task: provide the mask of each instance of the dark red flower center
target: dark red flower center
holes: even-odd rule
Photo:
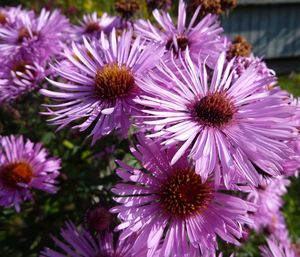
[[[14,72],[15,72],[16,77],[21,78],[22,78],[22,75],[21,74],[17,74],[20,73],[25,74],[26,72],[30,70],[30,73],[31,71],[33,78],[36,74],[35,71],[29,68],[28,65],[33,65],[30,63],[22,60],[18,62],[13,65],[12,70]]]
[[[166,45],[166,49],[169,50],[171,50],[178,55],[178,50],[180,50],[184,51],[187,47],[189,43],[188,40],[188,38],[184,35],[177,35],[176,38],[178,48],[179,49],[177,50],[172,38],[169,39]]]
[[[195,101],[191,109],[192,115],[197,121],[203,125],[213,127],[220,127],[225,125],[231,121],[236,110],[233,104],[224,92],[214,92],[216,93],[211,93],[204,97],[199,100]]]
[[[172,215],[178,218],[185,218],[192,215],[199,214],[206,210],[207,206],[211,202],[213,198],[212,189],[208,182],[202,183],[201,177],[192,170],[178,170],[173,173],[163,185],[160,194],[162,203],[166,211]]]
[[[101,99],[111,101],[128,96],[133,92],[136,87],[134,77],[131,70],[126,67],[125,65],[121,66],[117,64],[108,64],[98,71],[95,78],[95,84],[96,92]]]
[[[90,22],[86,25],[85,32],[88,33],[92,33],[100,31],[101,29],[100,25],[96,22]]]
[[[28,163],[24,162],[18,162],[16,163],[8,164],[1,169],[1,177],[6,183],[7,184],[11,186],[15,186],[18,183],[23,183],[27,184],[32,180],[33,174],[31,166]]]
[[[32,36],[36,36],[37,34],[37,32],[33,31],[31,31],[31,34],[27,28],[23,27],[24,28],[19,29],[18,36],[18,42],[21,43],[26,39],[28,39],[32,37]]]
[[[28,65],[28,63],[23,61],[21,61],[17,63],[13,66],[12,70],[15,72],[19,72],[23,73],[26,72],[26,65]]]
[[[86,216],[86,222],[88,226],[91,231],[99,232],[103,231],[109,227],[112,221],[112,216],[110,212],[106,209],[97,205],[92,207],[87,211]]]
[[[5,13],[1,12],[0,13],[0,23],[1,25],[5,25],[7,22],[7,17]]]

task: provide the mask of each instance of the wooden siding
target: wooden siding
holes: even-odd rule
[[[245,36],[254,46],[254,53],[259,56],[263,56],[268,59],[279,58],[300,57],[300,5],[300,0],[296,0],[299,4],[277,5],[240,5],[227,16],[223,16],[222,20],[222,24],[226,33],[232,38],[239,34]],[[248,2],[256,2],[252,1],[248,0]]]

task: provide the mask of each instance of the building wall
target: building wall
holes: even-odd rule
[[[240,34],[245,36],[254,46],[254,53],[259,56],[263,56],[267,59],[292,58],[300,57],[300,0],[240,0],[237,8],[228,15],[223,16],[222,23],[227,34],[233,38],[236,35]]]

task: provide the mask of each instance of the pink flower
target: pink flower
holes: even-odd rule
[[[25,12],[20,10],[12,26],[4,27],[0,28],[0,49],[1,55],[5,57],[9,56],[17,51],[22,51],[31,55],[40,62],[47,61],[62,50],[62,43],[66,38],[68,34],[67,33],[70,29],[68,21],[66,17],[62,16],[58,10],[50,12],[43,9],[37,18],[30,12]]]
[[[55,237],[52,237],[55,243],[60,249],[60,252],[49,248],[45,248],[41,253],[41,257],[84,257],[95,257],[99,256],[112,257],[145,257],[145,251],[140,252],[136,253],[132,251],[132,245],[137,236],[133,236],[124,241],[120,242],[115,242],[113,233],[108,232],[104,234],[98,234],[95,236],[89,231],[85,227],[80,230],[71,222],[66,222],[66,228],[61,229],[61,235],[65,241],[63,241]]]
[[[84,46],[72,43],[72,49],[66,48],[65,53],[66,60],[56,68],[54,68],[58,75],[65,79],[65,82],[49,80],[57,89],[57,91],[42,89],[41,93],[51,98],[59,103],[49,105],[48,112],[43,114],[54,116],[50,121],[61,128],[74,121],[80,120],[82,122],[75,127],[80,129],[80,131],[84,131],[90,128],[94,143],[101,137],[110,133],[114,130],[120,130],[125,138],[127,135],[133,113],[136,113],[136,103],[132,100],[141,92],[136,82],[137,78],[143,76],[147,70],[152,68],[159,56],[159,51],[154,47],[147,47],[137,38],[133,40],[132,35],[132,31],[125,32],[118,38],[114,29],[108,39],[103,33],[100,40],[90,42],[83,38]]]
[[[294,139],[297,131],[293,122],[289,121],[295,111],[295,107],[290,105],[289,101],[270,91],[260,89],[276,80],[272,77],[268,77],[257,80],[258,73],[256,66],[250,66],[237,80],[233,81],[234,68],[232,60],[229,64],[225,64],[225,54],[221,55],[213,71],[212,77],[208,74],[205,63],[193,64],[187,49],[184,58],[180,58],[179,65],[172,61],[173,65],[163,63],[156,67],[158,71],[149,73],[149,77],[143,78],[139,83],[145,93],[135,100],[143,106],[144,118],[144,124],[148,126],[151,133],[150,137],[163,139],[162,143],[167,147],[174,145],[180,145],[179,149],[174,154],[171,164],[176,163],[179,158],[189,150],[189,155],[196,163],[196,171],[204,180],[214,172],[216,181],[223,179],[229,188],[234,178],[238,175],[242,179],[254,185],[258,185],[262,180],[259,169],[270,176],[277,176],[283,172],[282,162],[293,152],[284,141]],[[160,74],[168,79],[159,80]],[[218,163],[221,164],[219,172],[216,168]]]
[[[172,53],[176,55],[180,53],[184,53],[187,48],[189,48],[192,59],[196,61],[199,59],[203,62],[207,57],[207,63],[210,67],[214,67],[220,53],[225,50],[225,46],[224,41],[221,36],[223,29],[219,26],[218,17],[215,15],[206,15],[198,24],[194,26],[195,21],[200,11],[200,7],[197,8],[188,26],[186,23],[186,6],[183,0],[180,0],[179,4],[177,24],[174,24],[169,14],[165,12],[161,12],[158,10],[153,10],[153,16],[159,24],[162,29],[157,28],[148,21],[140,20],[136,22],[135,27],[137,33],[150,42],[155,43],[164,47],[168,56]]]
[[[0,137],[0,206],[9,207],[14,206],[18,212],[20,209],[20,203],[25,200],[32,200],[31,189],[37,189],[51,193],[55,193],[57,190],[55,178],[59,175],[60,163],[59,159],[48,156],[48,152],[43,148],[41,144],[35,144],[28,140],[24,140],[22,136],[6,136],[4,137]]]
[[[196,173],[194,167],[188,162],[187,155],[182,156],[175,165],[171,165],[171,157],[177,149],[162,150],[159,145],[150,140],[140,139],[140,145],[137,145],[137,150],[131,150],[141,163],[143,169],[139,170],[119,161],[120,168],[116,173],[125,181],[115,186],[112,190],[116,195],[115,199],[120,205],[111,209],[113,213],[118,213],[118,217],[122,222],[117,228],[122,231],[119,239],[124,240],[134,233],[140,234],[132,249],[139,250],[146,246],[148,250],[154,252],[160,248],[160,256],[206,256],[214,255],[217,248],[217,236],[229,243],[240,245],[238,240],[243,234],[242,224],[251,224],[251,220],[246,217],[247,211],[254,211],[253,205],[237,197],[216,191],[211,180],[204,181],[201,176]]]
[[[274,178],[270,181],[264,183],[257,188],[250,187],[248,188],[249,194],[248,192],[247,200],[253,203],[257,206],[257,211],[250,216],[253,218],[254,222],[251,227],[255,229],[258,233],[266,229],[273,235],[282,243],[289,243],[290,241],[286,225],[285,220],[281,212],[281,209],[284,203],[283,201],[283,197],[287,192],[287,188],[290,184],[290,180],[282,176],[278,176],[280,177]],[[245,188],[244,191],[248,191]]]
[[[272,238],[267,238],[268,247],[266,246],[264,246],[260,247],[261,251],[262,257],[296,257],[296,255],[294,251],[292,250],[291,245],[283,245],[277,242],[276,239]]]
[[[106,14],[108,13],[104,13],[101,17],[98,17],[97,13],[93,12],[92,14],[88,14],[83,16],[83,20],[82,21],[81,20],[79,25],[75,26],[74,27],[75,40],[78,41],[82,41],[82,36],[91,37],[100,37],[102,31],[106,33],[110,33],[114,26],[115,21],[117,17],[111,17]]]

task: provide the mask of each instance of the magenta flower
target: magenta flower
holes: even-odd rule
[[[265,216],[273,213],[278,211],[283,205],[283,201],[282,196],[287,193],[287,188],[290,184],[290,180],[282,176],[277,177],[268,182],[265,182],[258,187],[257,189],[249,188],[249,192],[247,200],[252,202],[260,206],[258,212],[261,212],[261,216]],[[269,222],[269,218],[265,217],[265,221]],[[258,226],[258,223],[254,224]]]
[[[194,24],[200,10],[200,7],[197,8],[188,26],[186,26],[186,7],[184,1],[180,0],[179,4],[177,25],[174,24],[169,14],[165,12],[160,12],[157,10],[153,11],[154,17],[161,27],[162,30],[155,27],[149,21],[139,20],[135,25],[135,29],[139,35],[151,42],[155,42],[160,45],[164,46],[167,53],[173,53],[177,55],[181,52],[185,51],[187,47],[190,49],[191,56],[194,61],[197,61],[199,57],[202,62],[207,58],[207,64],[213,68],[221,52],[226,50],[225,49],[224,39],[220,36],[223,30],[219,25],[217,16],[213,15],[206,15],[195,27]]]
[[[252,220],[246,217],[247,211],[255,211],[252,204],[234,196],[216,191],[210,179],[204,182],[201,176],[196,173],[193,166],[188,162],[187,155],[182,156],[175,165],[171,165],[171,159],[176,149],[172,148],[168,150],[162,150],[159,145],[150,140],[140,139],[140,144],[133,153],[141,163],[143,170],[139,170],[120,161],[117,163],[122,167],[117,170],[117,174],[127,182],[116,185],[111,191],[118,196],[113,199],[122,205],[110,209],[114,213],[118,213],[118,217],[123,222],[116,228],[123,231],[120,236],[121,241],[134,233],[138,233],[139,237],[133,246],[135,250],[145,247],[150,251],[160,250],[160,256],[206,256],[212,256],[217,248],[217,236],[230,243],[240,245],[238,240],[243,234],[242,224],[251,224]],[[196,253],[189,255],[190,251]]]
[[[272,238],[267,238],[268,247],[266,246],[264,246],[260,247],[261,251],[262,257],[295,257],[297,256],[290,245],[282,245],[276,241],[277,240],[271,237]]]
[[[239,78],[247,69],[247,68],[251,66],[255,66],[258,74],[257,77],[258,80],[267,77],[271,77],[275,76],[275,71],[268,68],[266,64],[262,59],[263,58],[255,57],[252,51],[252,46],[247,40],[247,39],[242,36],[237,36],[232,42],[227,36],[224,40],[227,50],[227,60],[229,61],[234,58],[234,67],[235,65],[234,74],[234,80]],[[273,87],[276,83],[271,84],[267,87]]]
[[[23,10],[20,5],[17,7],[0,7],[0,28],[3,27],[9,27],[14,26],[15,22],[19,19],[17,18],[24,15],[29,15],[29,17],[33,18],[34,16],[34,12],[32,11]]]
[[[20,203],[25,200],[32,200],[31,189],[36,189],[51,193],[55,193],[57,190],[55,178],[59,175],[60,163],[59,159],[48,156],[48,152],[43,148],[41,144],[33,144],[30,140],[26,140],[21,136],[16,137],[14,136],[5,136],[0,138],[0,206],[9,207],[14,206],[17,211],[20,211]]]
[[[44,78],[46,72],[44,68],[45,64],[41,64],[38,60],[33,59],[31,55],[23,55],[21,52],[16,54],[2,59],[4,59],[0,65],[0,104],[13,101],[20,96],[26,93],[30,92],[35,89],[38,85]]]
[[[106,33],[110,33],[112,31],[114,23],[116,17],[111,17],[106,14],[108,13],[104,13],[101,17],[98,17],[97,13],[93,12],[92,14],[88,14],[83,16],[83,20],[81,21],[80,22],[79,26],[74,26],[75,40],[78,41],[82,41],[82,36],[91,37],[99,37],[102,31]]]
[[[270,219],[269,223],[266,228],[267,232],[275,238],[277,239],[277,241],[284,245],[291,244],[291,239],[290,239],[288,230],[285,218],[281,212],[279,211],[275,212],[274,211],[273,215],[267,215],[271,218]]]
[[[32,17],[32,14],[28,12],[20,12],[13,26],[5,27],[0,27],[0,51],[3,56],[8,56],[20,50],[27,52],[29,54],[34,55],[34,57],[42,62],[48,60],[54,55],[59,53],[62,49],[62,42],[66,39],[67,35],[66,33],[70,29],[68,20],[56,10],[52,12],[47,11],[43,9],[38,17]]]
[[[56,237],[52,237],[55,243],[60,249],[60,251],[53,250],[49,248],[45,248],[41,253],[41,257],[61,257],[65,256],[72,257],[92,257],[96,256],[115,257],[135,257],[133,256],[142,257],[146,257],[145,252],[135,253],[132,250],[132,244],[137,237],[133,236],[122,242],[115,243],[113,238],[113,234],[108,232],[103,235],[99,234],[97,236],[93,236],[87,229],[78,230],[72,222],[66,222],[66,228],[61,229],[61,235],[65,241],[62,241]]]
[[[260,89],[276,80],[272,76],[257,80],[257,70],[255,66],[250,66],[236,81],[232,81],[234,71],[233,60],[225,66],[225,54],[221,55],[210,79],[204,63],[194,65],[187,50],[185,58],[180,60],[180,64],[174,64],[172,69],[169,65],[163,63],[156,68],[161,72],[157,74],[151,73],[149,77],[143,79],[139,82],[140,86],[146,93],[136,101],[145,106],[143,112],[147,114],[144,122],[151,130],[151,137],[159,137],[164,139],[163,143],[166,147],[181,143],[180,148],[174,154],[171,163],[173,164],[185,153],[190,149],[190,157],[196,161],[196,172],[205,180],[216,169],[217,163],[221,164],[220,171],[214,172],[216,181],[224,180],[227,186],[231,185],[231,181],[237,175],[254,185],[259,184],[262,179],[260,175],[262,171],[270,176],[275,176],[281,174],[283,169],[281,165],[282,160],[287,159],[291,151],[283,140],[290,140],[296,136],[296,128],[289,120],[296,108],[290,105],[288,99],[284,99],[268,90]],[[158,78],[161,73],[167,79],[163,81]],[[165,81],[170,81],[166,85]]]
[[[260,232],[266,229],[273,235],[282,243],[286,243],[290,241],[289,239],[288,232],[286,225],[285,220],[280,210],[284,203],[282,198],[287,192],[287,188],[290,184],[290,180],[282,176],[278,176],[270,181],[264,183],[257,188],[250,187],[248,188],[249,194],[248,192],[247,200],[253,203],[257,206],[257,211],[251,215],[254,222],[251,227],[256,231]],[[244,187],[243,191],[248,191]]]
[[[145,72],[155,64],[158,58],[157,48],[149,47],[147,48],[141,43],[139,38],[132,40],[132,31],[125,32],[119,37],[116,36],[114,29],[108,40],[103,33],[100,42],[89,42],[84,38],[84,46],[73,44],[71,49],[66,49],[65,54],[67,61],[72,65],[65,65],[64,69],[61,64],[58,68],[54,68],[59,75],[67,81],[61,82],[49,80],[53,85],[59,89],[58,91],[45,90],[41,90],[41,93],[59,102],[56,106],[54,103],[46,114],[55,116],[51,120],[53,124],[63,127],[76,120],[81,120],[81,124],[74,126],[83,131],[92,127],[93,143],[101,137],[110,133],[115,129],[121,130],[123,136],[127,135],[131,117],[136,111],[136,105],[132,100],[138,95],[140,90],[136,82],[137,77],[144,76]]]
[[[248,67],[252,66],[256,66],[257,68],[256,67],[258,74],[258,79],[264,78],[270,76],[268,77],[272,77],[275,76],[275,72],[267,67],[266,63],[260,58],[259,57],[255,57],[252,53],[249,57],[236,57],[234,62],[235,70],[235,74],[236,78],[237,78],[246,71]]]
[[[297,136],[296,138],[287,142],[287,144],[293,151],[293,152],[289,157],[289,159],[283,161],[282,165],[284,169],[284,175],[289,176],[298,176],[299,172],[300,164],[300,134],[298,130]],[[299,128],[300,126],[300,105],[299,98],[295,98],[292,96],[287,96],[285,97],[290,97],[292,107],[293,106],[294,106],[296,110],[293,115],[292,120],[297,128]]]

